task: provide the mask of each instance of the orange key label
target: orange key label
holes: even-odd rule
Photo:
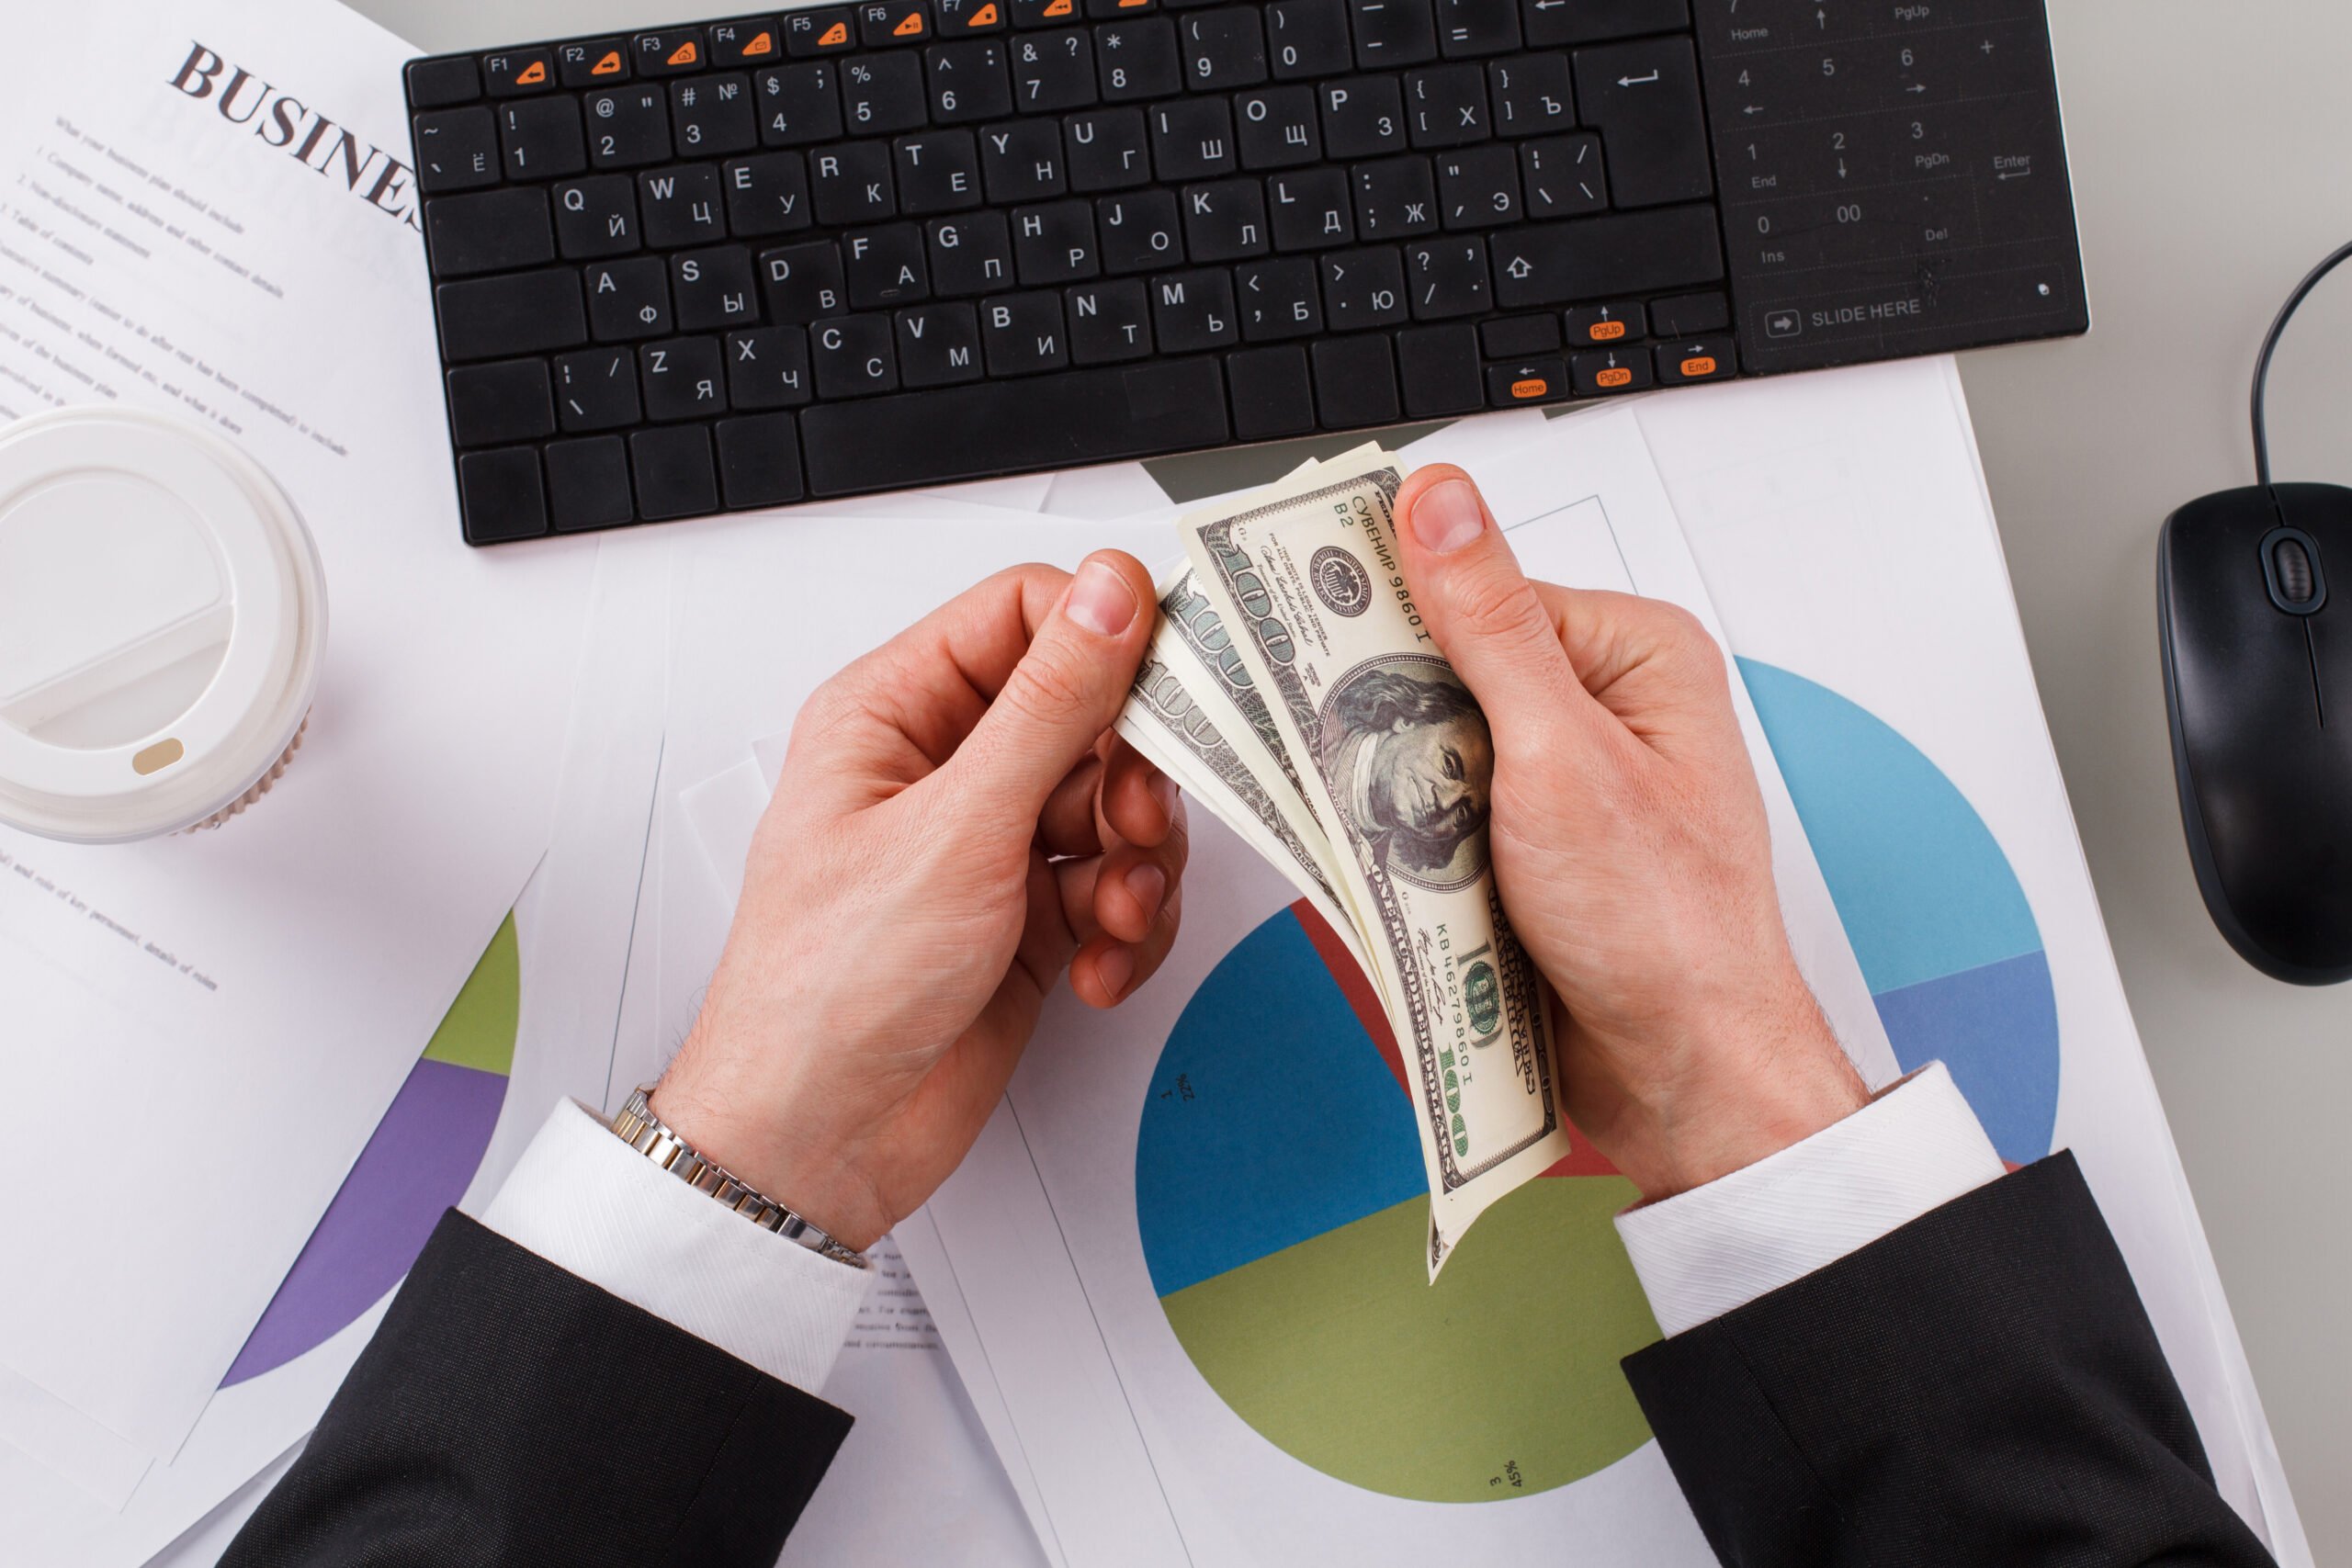
[[[818,41],[819,47],[836,47],[847,43],[849,35],[845,23],[837,21],[823,33]]]
[[[1718,367],[1717,361],[1712,356],[1702,355],[1687,359],[1681,363],[1681,374],[1687,378],[1700,378],[1714,374]]]
[[[995,26],[1000,18],[997,6],[993,3],[982,5],[967,23],[967,28],[976,28]]]
[[[1066,17],[1074,13],[1074,0],[1052,0],[1042,14],[1047,17]]]
[[[1601,370],[1596,378],[1597,385],[1607,389],[1629,385],[1634,378],[1632,370],[1623,367]]]
[[[516,85],[529,85],[543,83],[548,76],[544,62],[534,61],[515,77]]]
[[[622,68],[622,60],[618,51],[608,51],[592,67],[591,75],[600,76],[617,73]]]
[[[776,46],[772,33],[763,30],[742,51],[744,57],[748,58],[766,55],[775,52]]]
[[[691,65],[698,61],[698,50],[695,40],[689,39],[683,43],[667,57],[666,63],[673,65]]]
[[[892,28],[892,37],[910,37],[920,35],[924,29],[924,20],[922,13],[916,11],[910,13]]]
[[[1548,381],[1541,378],[1532,378],[1515,380],[1510,387],[1510,393],[1514,400],[1525,400],[1538,398],[1547,395],[1550,389]]]
[[[1601,321],[1589,324],[1589,333],[1591,340],[1598,342],[1617,340],[1626,336],[1626,324],[1622,321]]]

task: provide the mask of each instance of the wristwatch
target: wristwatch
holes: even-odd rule
[[[650,1109],[650,1085],[639,1088],[611,1122],[611,1130],[628,1145],[673,1175],[763,1228],[831,1259],[861,1269],[871,1267],[864,1255],[841,1243],[797,1213],[768,1198],[700,1154]]]

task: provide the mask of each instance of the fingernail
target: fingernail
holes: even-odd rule
[[[1104,950],[1098,954],[1095,969],[1098,980],[1109,997],[1115,1000],[1122,996],[1134,973],[1135,960],[1133,951],[1124,946],[1115,946]]]
[[[1172,824],[1178,809],[1180,789],[1175,781],[1167,774],[1154,773],[1148,786],[1152,796],[1160,807],[1165,819]]]
[[[1137,863],[1129,870],[1125,878],[1125,886],[1148,917],[1156,917],[1167,885],[1166,874],[1158,864],[1147,862]]]
[[[1479,536],[1485,527],[1485,513],[1475,487],[1465,479],[1449,479],[1430,487],[1415,500],[1410,522],[1418,542],[1426,549],[1436,554],[1451,553],[1468,545]]]
[[[1070,619],[1089,630],[1104,637],[1115,637],[1125,632],[1135,619],[1138,606],[1135,594],[1123,577],[1102,562],[1090,560],[1082,565],[1071,585],[1066,607]]]

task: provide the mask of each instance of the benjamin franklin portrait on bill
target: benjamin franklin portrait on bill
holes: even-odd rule
[[[1488,812],[1494,758],[1489,728],[1469,691],[1442,660],[1404,654],[1366,662],[1339,681],[1324,704],[1320,739],[1323,769],[1351,828],[1392,874],[1437,890],[1466,886],[1487,868],[1484,829]]]

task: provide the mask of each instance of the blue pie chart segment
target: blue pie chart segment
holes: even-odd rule
[[[1907,1072],[1942,1059],[2006,1161],[2022,1166],[2050,1153],[2057,1105],[2060,1063],[2057,1013],[2049,964],[2030,908],[2007,860],[1984,821],[1949,778],[1905,738],[1872,714],[1815,682],[1771,665],[1742,660],[1739,666],[1901,1066]]]

